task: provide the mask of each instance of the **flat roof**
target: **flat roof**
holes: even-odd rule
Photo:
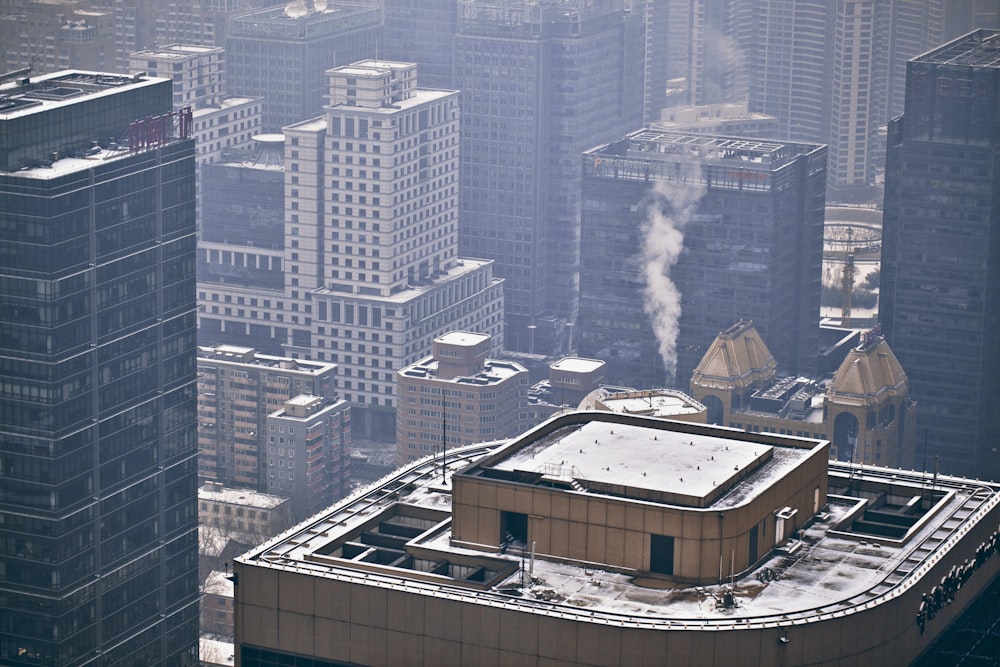
[[[590,373],[600,369],[606,365],[604,361],[592,359],[576,357],[565,357],[550,365],[550,369],[576,373]]]
[[[411,285],[407,288],[386,296],[362,294],[347,292],[326,288],[318,288],[312,291],[312,295],[319,295],[369,303],[393,304],[399,306],[409,303],[424,295],[433,293],[450,282],[466,275],[474,273],[495,260],[487,259],[459,258],[458,262],[442,272],[430,281],[420,285]],[[493,276],[493,282],[501,280]]]
[[[988,29],[977,29],[948,43],[914,58],[912,62],[996,68],[1000,66],[1000,30]]]
[[[198,488],[198,499],[244,506],[259,509],[271,509],[288,501],[289,499],[248,489],[241,489],[225,487],[212,483],[207,483]]]
[[[467,587],[453,578],[434,576],[402,567],[356,562],[345,554],[334,555],[333,548],[381,520],[397,515],[423,513],[421,534],[409,541],[426,558],[463,558],[486,555],[492,564],[501,561],[523,566],[522,555],[475,551],[450,544],[451,479],[442,482],[441,456],[425,458],[395,472],[304,523],[237,558],[241,564],[364,585],[459,600],[468,604],[617,626],[681,631],[728,630],[808,623],[862,611],[914,588],[928,590],[940,582],[926,580],[931,565],[953,551],[968,557],[979,545],[969,541],[967,529],[983,521],[993,526],[1000,506],[1000,486],[932,474],[829,462],[830,486],[829,505],[801,529],[800,539],[774,550],[747,572],[739,573],[731,582],[736,607],[725,607],[718,603],[731,580],[705,586],[637,578],[632,574],[603,570],[599,565],[559,563],[539,558],[533,564],[533,577],[524,583],[520,566],[485,587]],[[903,541],[878,540],[845,528],[863,501],[861,491],[903,503],[914,497],[927,496],[931,506]],[[490,442],[450,450],[444,473],[449,476],[495,457],[507,442]]]
[[[133,89],[158,85],[169,80],[164,78],[75,70],[64,70],[32,77],[20,77],[0,85],[0,121],[45,112],[55,108],[73,105],[83,100],[111,94],[124,89]]]
[[[683,505],[703,506],[708,498],[729,487],[773,456],[775,448],[761,443],[747,443],[728,438],[664,430],[652,431],[645,427],[594,420],[579,428],[557,431],[553,436],[533,441],[492,466],[498,470],[540,472],[560,470],[554,476],[559,477],[564,469],[576,480],[599,484],[605,488],[624,488],[628,497],[652,498],[656,497]],[[643,491],[656,491],[655,495]]]
[[[680,391],[668,390],[646,390],[620,393],[612,393],[600,398],[600,402],[611,411],[623,414],[647,415],[663,418],[683,415],[696,414],[706,411],[706,407]]]
[[[440,336],[434,339],[434,342],[450,345],[472,347],[487,341],[491,338],[488,334],[460,331],[451,331]]]

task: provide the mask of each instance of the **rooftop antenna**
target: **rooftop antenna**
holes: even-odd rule
[[[442,480],[442,484],[446,484],[446,458],[447,438],[446,415],[446,408],[444,398],[442,401],[442,462],[441,466]]]

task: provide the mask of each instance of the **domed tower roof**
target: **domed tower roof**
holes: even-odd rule
[[[719,334],[707,351],[693,373],[691,383],[705,388],[732,389],[745,388],[763,383],[771,379],[777,372],[777,363],[751,321],[741,321]]]
[[[839,403],[845,403],[874,405],[889,397],[895,397],[908,394],[908,382],[906,374],[878,328],[865,333],[860,345],[851,350],[836,372],[827,392],[827,397]]]

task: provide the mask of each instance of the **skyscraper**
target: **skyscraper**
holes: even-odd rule
[[[381,61],[365,61],[329,70],[329,104],[324,115],[285,127],[283,248],[278,252],[248,247],[230,233],[202,254],[215,281],[199,283],[200,332],[205,343],[261,341],[270,332],[268,352],[337,363],[337,393],[352,405],[355,432],[392,438],[395,430],[395,371],[427,355],[435,337],[451,330],[471,330],[490,334],[495,352],[502,348],[503,304],[502,281],[493,278],[491,260],[459,258],[457,251],[459,105],[456,91],[421,89],[415,64]],[[233,270],[266,260],[280,272],[281,290],[226,277],[210,263],[235,264]]]
[[[458,0],[384,0],[384,37],[381,57],[388,60],[417,63],[419,69],[421,85],[430,88],[454,89],[453,66],[453,46],[458,23]]]
[[[312,118],[322,113],[328,88],[325,71],[333,67],[346,65],[358,60],[376,57],[382,28],[379,7],[372,2],[332,0],[328,3],[291,3],[249,12],[231,19],[226,43],[228,87],[230,93],[240,97],[264,97],[263,129],[268,132],[280,131],[283,126]]]
[[[905,113],[889,125],[880,296],[880,317],[888,340],[909,375],[911,393],[919,404],[916,466],[931,467],[938,456],[941,471],[1000,480],[1000,425],[996,403],[1000,390],[1000,240],[1000,30],[978,30],[912,60],[908,65]]]
[[[689,9],[688,91],[690,103],[737,102],[748,96],[751,111],[775,116],[779,126],[772,138],[829,144],[828,182],[836,196],[867,197],[883,168],[886,120],[901,112],[906,61],[943,42],[947,35],[957,36],[962,27],[998,27],[1000,7],[994,0],[847,0],[835,2],[824,0],[693,0]],[[672,11],[671,26],[684,20]]]
[[[817,366],[826,151],[824,146],[650,130],[642,130],[583,154],[583,237],[579,353],[608,361],[608,382],[641,387],[659,387],[674,380],[683,387],[717,334],[741,319],[752,320],[772,346],[781,365],[792,373],[814,374]]]
[[[198,657],[197,466],[195,357],[195,159],[189,114],[172,118],[170,80],[68,71],[0,85],[0,477],[0,662],[7,665],[195,665]]]
[[[580,240],[579,153],[642,126],[644,101],[644,28],[642,12],[626,12],[622,0],[600,0],[484,2],[462,0],[455,44],[455,86],[462,91],[462,145],[459,247],[462,256],[491,258],[505,282],[507,349],[544,352],[556,351],[566,340],[565,324],[575,322],[578,307]]]

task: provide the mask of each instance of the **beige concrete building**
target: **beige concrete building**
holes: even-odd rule
[[[910,399],[906,374],[877,328],[865,333],[860,344],[849,351],[831,379],[779,376],[777,364],[752,322],[741,321],[717,337],[692,375],[690,394],[708,408],[708,422],[754,432],[766,432],[824,439],[831,441],[830,457],[845,461],[882,466],[909,466],[914,461],[916,404]]]
[[[291,504],[288,498],[244,489],[228,488],[218,483],[208,482],[198,489],[199,511],[199,523],[203,526],[219,529],[218,533],[235,538],[253,537],[256,541],[277,534],[291,525],[292,521]]]
[[[280,266],[280,290],[232,283],[199,283],[199,330],[220,340],[243,341],[255,331],[269,332],[272,345],[286,355],[338,363],[338,394],[353,405],[356,433],[389,442],[395,435],[396,371],[427,356],[434,338],[454,329],[491,334],[494,355],[503,348],[503,281],[493,278],[493,261],[459,257],[457,244],[459,125],[458,92],[418,88],[416,64],[379,61],[364,61],[328,70],[330,104],[323,116],[284,126],[284,219],[282,248],[267,257],[271,266]]]
[[[332,665],[675,665],[906,665],[917,659],[1000,571],[1000,486],[829,461],[827,441],[602,412],[584,412],[560,416],[507,443],[486,443],[457,450],[443,473],[438,462],[427,458],[410,465],[378,487],[355,497],[234,561],[236,664],[248,667],[311,659]]]
[[[188,44],[169,44],[153,50],[143,50],[132,53],[129,57],[129,73],[147,72],[147,75],[171,79],[173,83],[173,106],[175,110],[185,106],[194,108],[216,105],[225,93],[225,53],[223,48]]]
[[[397,372],[399,403],[396,415],[397,463],[402,465],[440,451],[443,444],[452,448],[473,443],[511,437],[523,431],[529,424],[526,408],[529,377],[528,370],[519,363],[488,358],[492,345],[490,335],[461,331],[454,331],[435,338],[431,355]]]

